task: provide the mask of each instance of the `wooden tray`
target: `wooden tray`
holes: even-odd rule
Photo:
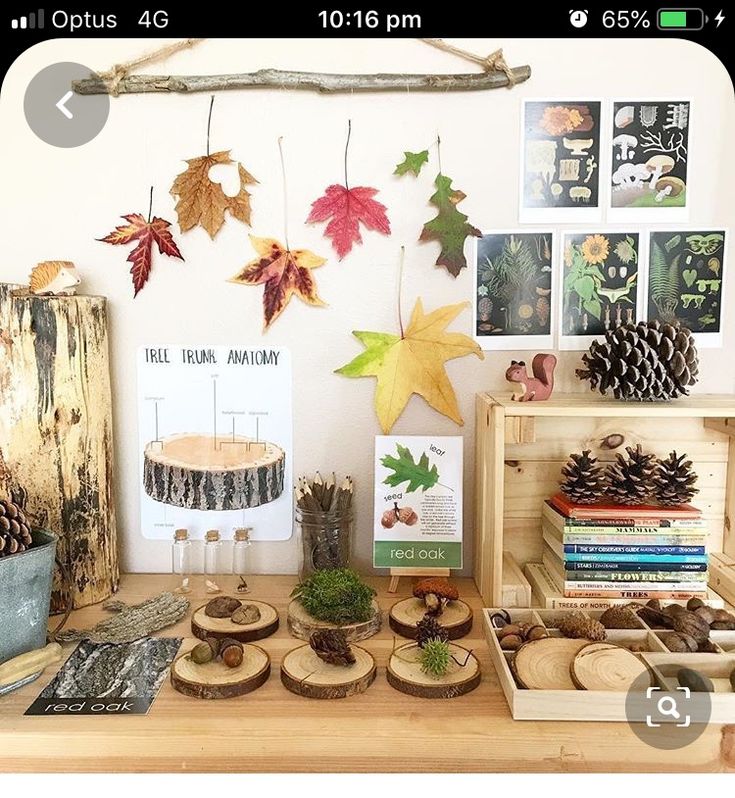
[[[490,619],[497,609],[483,609],[483,625],[492,660],[513,718],[519,720],[627,721],[625,706],[627,694],[601,691],[563,690],[527,690],[519,688],[512,674],[510,663],[513,653],[502,650]],[[644,647],[644,651],[635,653],[651,670],[658,687],[671,691],[678,667],[688,667],[701,671],[706,675],[722,678],[727,667],[735,668],[735,654],[727,651],[735,648],[735,633],[712,631],[710,638],[720,650],[716,654],[676,654],[668,651],[663,640],[670,630],[653,629],[639,618],[640,628],[632,630],[607,630],[607,641],[628,647],[632,644]],[[550,636],[561,636],[556,625],[567,612],[555,610],[509,609],[512,623],[528,622],[545,626]],[[712,723],[735,723],[735,694],[719,693],[712,697]],[[588,616],[598,618],[602,612],[587,612]]]

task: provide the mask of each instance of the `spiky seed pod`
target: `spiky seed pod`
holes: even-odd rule
[[[576,504],[591,504],[599,501],[604,491],[603,468],[597,464],[597,458],[591,457],[591,450],[585,450],[580,453],[572,453],[568,461],[561,471],[565,481],[560,486],[561,492]]]
[[[30,524],[20,505],[9,499],[0,500],[0,558],[23,552],[32,546],[32,537]]]
[[[322,629],[312,633],[309,640],[309,644],[318,657],[327,663],[342,666],[348,666],[355,663],[356,659],[347,641],[344,631],[340,629]]]
[[[653,485],[653,477],[656,466],[656,459],[654,454],[644,453],[640,444],[635,447],[626,447],[627,458],[620,453],[616,453],[616,462],[610,464],[605,471],[607,486],[606,491],[609,498],[617,504],[637,505],[645,503],[651,492]]]
[[[430,640],[434,639],[438,639],[445,642],[449,640],[449,635],[447,630],[437,621],[436,617],[427,613],[422,619],[417,622],[416,629],[417,634],[416,639],[420,649]]]
[[[589,381],[592,389],[604,394],[610,391],[616,399],[645,401],[674,399],[689,393],[689,387],[697,383],[698,367],[698,354],[691,331],[678,323],[674,325],[656,321],[629,323],[606,332],[603,340],[595,340],[582,358],[585,367],[576,371],[578,378]]]
[[[677,506],[689,503],[694,495],[699,489],[693,486],[697,481],[698,477],[692,468],[692,460],[686,460],[686,454],[679,456],[673,450],[667,458],[658,462],[653,479],[653,492],[657,502],[664,506]]]
[[[602,641],[606,639],[606,631],[604,626],[598,621],[585,615],[579,611],[570,611],[559,623],[559,630],[564,637],[583,639],[587,639],[593,641]]]
[[[451,654],[449,642],[438,639],[432,639],[427,641],[420,651],[418,660],[422,671],[432,677],[438,679],[442,678],[446,674],[450,664]]]

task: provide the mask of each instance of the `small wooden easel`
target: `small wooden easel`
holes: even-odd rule
[[[388,590],[389,593],[397,593],[399,581],[401,576],[425,576],[450,577],[450,568],[426,568],[426,569],[407,567],[397,567],[395,568],[390,568],[389,571],[391,577]]]

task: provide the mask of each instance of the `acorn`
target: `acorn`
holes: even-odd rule
[[[698,598],[691,598],[687,603],[686,608],[690,611],[696,611],[701,608],[706,607],[706,606],[702,599]]]
[[[500,641],[501,649],[505,650],[514,651],[518,649],[524,642],[521,636],[517,634],[510,634],[503,637]]]
[[[220,655],[224,664],[230,668],[234,668],[238,667],[242,664],[244,656],[244,649],[242,644],[238,641],[229,638],[222,640],[221,644]]]
[[[505,636],[512,635],[523,636],[523,630],[520,625],[511,623],[510,623],[505,625],[505,626],[498,630],[498,637],[502,640]]]
[[[191,651],[189,656],[193,662],[199,665],[205,664],[211,662],[214,658],[215,655],[210,645],[206,642],[200,642]]]
[[[535,625],[530,627],[527,631],[525,635],[525,640],[528,641],[540,639],[548,636],[548,632],[543,626],[539,625]]]

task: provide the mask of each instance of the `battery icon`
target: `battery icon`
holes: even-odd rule
[[[657,27],[661,30],[696,31],[704,29],[705,17],[703,10],[699,8],[668,8],[666,9],[659,9],[657,15]]]

